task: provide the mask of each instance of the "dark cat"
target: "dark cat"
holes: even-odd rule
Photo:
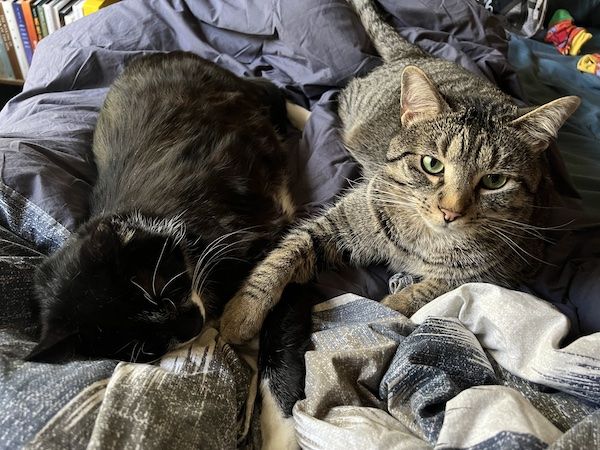
[[[43,361],[69,352],[137,361],[148,361],[198,334],[206,320],[216,316],[252,267],[265,253],[292,217],[293,209],[287,186],[286,157],[273,124],[285,128],[285,101],[276,87],[267,81],[242,79],[192,54],[179,52],[142,57],[132,62],[112,85],[101,111],[94,136],[93,151],[99,174],[91,200],[91,218],[79,228],[61,249],[47,259],[38,270],[35,281],[42,325],[42,339],[28,358]]]

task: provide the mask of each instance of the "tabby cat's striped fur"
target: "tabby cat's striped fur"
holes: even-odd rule
[[[227,306],[221,323],[225,337],[234,342],[248,339],[257,333],[267,312],[278,301],[284,287],[291,282],[307,282],[324,266],[346,263],[358,265],[385,263],[391,270],[408,272],[421,278],[419,282],[385,298],[386,304],[407,315],[442,293],[468,281],[486,281],[509,286],[537,262],[534,217],[540,210],[535,207],[544,203],[548,177],[544,151],[566,119],[579,105],[578,97],[565,97],[535,109],[521,110],[494,85],[454,64],[428,55],[402,38],[380,18],[369,0],[351,0],[385,64],[363,78],[353,80],[340,94],[339,105],[343,139],[348,149],[363,167],[364,181],[349,191],[323,215],[298,227],[256,268],[233,300]]]

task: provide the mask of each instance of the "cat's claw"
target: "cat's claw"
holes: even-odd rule
[[[225,307],[220,323],[221,337],[227,342],[234,344],[241,344],[250,340],[258,334],[268,312],[263,309],[257,302],[255,298],[245,295],[240,291],[233,299],[229,301]]]

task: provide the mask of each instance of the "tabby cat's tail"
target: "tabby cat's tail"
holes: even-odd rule
[[[376,49],[385,62],[412,55],[417,56],[423,56],[424,52],[417,46],[410,43],[400,36],[394,28],[386,22],[377,11],[372,0],[347,0],[353,7],[359,16],[364,27],[372,41]]]

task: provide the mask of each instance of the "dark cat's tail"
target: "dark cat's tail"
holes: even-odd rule
[[[381,57],[386,62],[409,56],[422,56],[426,54],[417,46],[410,43],[400,36],[394,28],[386,22],[377,11],[372,0],[347,0],[353,7],[359,16],[364,27]]]

